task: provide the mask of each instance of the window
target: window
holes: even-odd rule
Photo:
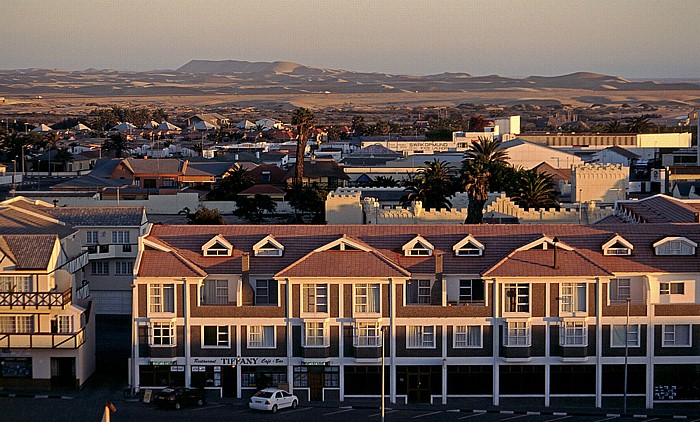
[[[328,284],[304,284],[302,289],[303,297],[303,308],[304,312],[313,313],[328,313]]]
[[[456,250],[455,253],[458,256],[481,256],[483,252],[484,251],[480,248],[476,246],[471,243],[467,243],[467,244]]]
[[[248,348],[275,348],[276,343],[275,334],[275,326],[250,326],[248,329]]]
[[[482,348],[482,326],[455,326],[454,329],[453,348]]]
[[[669,254],[674,255],[680,255],[682,251],[682,245],[681,241],[670,241],[669,244]]]
[[[562,346],[587,346],[587,323],[584,321],[562,321],[560,327],[560,331],[559,344]]]
[[[407,328],[406,347],[409,348],[435,348],[435,326],[408,326]]]
[[[357,322],[355,326],[354,346],[359,347],[376,347],[381,346],[381,329],[378,323],[372,322]]]
[[[484,281],[480,279],[461,279],[459,282],[459,303],[484,303],[485,299],[484,285]]]
[[[431,304],[431,279],[412,279],[407,282],[406,291],[407,289],[407,303],[416,304]]]
[[[611,325],[611,347],[625,347],[625,335],[627,330],[627,340],[628,347],[640,347],[639,325],[629,325],[629,328],[628,332],[624,323],[619,325]]]
[[[203,340],[202,345],[208,347],[229,347],[229,326],[203,326]]]
[[[272,242],[268,241],[268,242],[256,249],[255,250],[255,256],[282,256],[283,250],[279,247],[273,244]]]
[[[162,186],[165,187],[177,187],[178,183],[176,178],[168,177],[164,177],[162,180]]]
[[[604,255],[631,255],[632,250],[631,247],[620,241],[618,241],[604,249]]]
[[[278,296],[277,281],[273,279],[264,279],[262,280],[256,280],[255,295],[255,305],[278,305]]]
[[[112,231],[112,243],[115,244],[129,244],[130,242],[130,232],[125,230],[121,230],[117,231]]]
[[[0,292],[28,292],[32,291],[31,284],[32,276],[0,276]]]
[[[661,282],[660,285],[660,295],[670,295],[675,294],[684,295],[684,282]]]
[[[323,322],[305,322],[304,347],[324,347],[328,346],[326,324]]]
[[[29,315],[4,315],[0,317],[0,332],[5,333],[34,333],[33,322],[33,316]]]
[[[151,346],[171,346],[175,345],[174,328],[174,322],[153,322],[151,325]]]
[[[413,246],[412,248],[407,250],[407,256],[431,256],[432,252],[432,250],[427,247],[420,242],[416,242]]]
[[[504,334],[504,346],[511,346],[529,347],[531,343],[531,329],[529,323],[526,321],[518,321],[514,322],[507,322]]]
[[[97,244],[98,242],[98,231],[94,230],[88,230],[90,231],[86,231],[86,243],[89,244]]]
[[[226,246],[219,243],[215,243],[208,248],[204,250],[204,255],[207,256],[228,256],[230,255],[230,251]]]
[[[663,347],[687,347],[691,346],[691,326],[686,324],[680,325],[663,325]]]
[[[504,286],[504,305],[505,307],[504,312],[516,312],[525,313],[529,312],[529,285],[524,283],[506,283]]]
[[[576,312],[586,312],[586,283],[562,283],[561,286],[560,299],[559,297],[562,312],[567,312],[571,313]]]
[[[150,287],[150,293],[149,297],[150,309],[149,307],[151,313],[175,313],[174,287],[174,284],[152,284]]]
[[[268,171],[263,171],[261,175],[261,181],[265,183],[270,182],[271,178],[271,173]]]
[[[64,316],[57,316],[56,322],[57,324],[57,333],[73,333],[72,322],[72,316],[68,315]]]
[[[217,305],[228,304],[229,299],[228,290],[228,280],[222,279],[223,280],[208,279],[203,281],[203,285],[201,291],[201,303],[208,305]]]
[[[631,296],[631,286],[630,279],[610,279],[610,302],[626,302]]]
[[[94,261],[91,263],[92,271],[92,275],[109,275],[109,262],[107,261]]]
[[[357,284],[355,287],[355,313],[380,313],[380,284]]]
[[[119,261],[115,262],[115,275],[132,275],[133,273],[133,267],[134,263],[131,261]]]

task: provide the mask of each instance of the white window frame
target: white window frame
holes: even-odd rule
[[[588,347],[588,323],[584,320],[564,320],[560,322],[559,345],[563,347]]]
[[[99,243],[99,231],[97,230],[87,230],[86,233],[86,244],[91,245],[95,245]]]
[[[608,299],[610,303],[625,303],[627,299],[632,297],[631,282],[631,278],[616,278],[610,279],[609,286],[609,297]],[[613,286],[616,286],[615,298],[613,300]]]
[[[104,276],[110,275],[109,274],[109,261],[92,261],[91,266],[91,275]]]
[[[56,315],[56,324],[58,333],[73,333],[73,315]]]
[[[247,349],[276,349],[276,326],[272,325],[256,325],[254,326],[248,326],[247,335]],[[272,336],[271,341],[267,340],[267,336]]]
[[[464,304],[471,304],[475,303],[479,304],[481,303],[486,304],[486,282],[482,279],[477,278],[475,279],[459,279],[457,289],[457,303]],[[482,283],[483,297],[482,299],[476,299],[474,296],[474,282]],[[463,287],[463,281],[465,285]],[[462,294],[464,289],[464,295]]]
[[[30,334],[34,333],[34,315],[0,315],[0,332],[19,334]]]
[[[483,348],[483,326],[479,325],[461,325],[459,326],[454,326],[453,331],[453,349],[478,348]],[[478,338],[477,342],[473,342],[474,338]],[[474,332],[478,330],[478,334]]]
[[[226,348],[230,347],[230,330],[229,326],[223,325],[219,326],[215,326],[203,325],[201,328],[201,348]],[[205,327],[216,327],[216,345],[209,345],[205,344]]]
[[[150,330],[150,334],[149,345],[152,347],[172,347],[177,345],[175,331],[176,329],[174,321],[152,321],[149,328]],[[168,329],[166,335],[163,335],[163,329]],[[155,335],[158,329],[160,331],[158,335]],[[155,341],[160,338],[159,342]],[[165,342],[166,338],[168,342]]]
[[[312,348],[321,348],[329,346],[328,325],[325,321],[305,321],[304,326],[303,343],[303,347]]]
[[[417,279],[413,281],[417,283],[417,304],[431,304],[431,300],[432,294],[431,296],[432,281],[429,279]]]
[[[503,314],[529,314],[531,311],[530,298],[531,300],[531,285],[528,283],[503,283]],[[509,310],[510,300],[507,294],[508,290],[513,290],[515,293],[515,310]],[[522,301],[522,298],[526,298],[526,301]]]
[[[204,250],[204,256],[229,256],[231,255],[231,251],[226,246],[222,244],[217,242]],[[214,247],[214,245],[218,245],[220,247]]]
[[[32,276],[0,276],[0,292],[32,292]]]
[[[329,285],[325,283],[304,283],[302,286],[302,312],[306,314],[329,314],[329,298],[328,294],[329,290]]]
[[[532,331],[530,321],[506,321],[504,325],[503,338],[503,345],[507,347],[531,347]]]
[[[176,311],[176,304],[177,298],[175,285],[171,283],[155,283],[148,285],[148,305],[149,314],[174,314]],[[172,310],[166,310],[165,295],[167,290],[172,290]]]
[[[635,347],[640,347],[641,343],[640,339],[641,337],[640,335],[641,329],[639,324],[629,324],[629,330],[627,330],[627,347],[631,348]],[[625,348],[624,339],[619,340],[622,342],[616,344],[615,339],[619,337],[615,335],[616,326],[624,333],[627,326],[624,324],[612,324],[610,327],[610,333],[611,337],[610,342],[610,348]]]
[[[684,281],[675,281],[671,282],[659,282],[659,295],[677,295],[681,296],[685,294],[686,288]],[[682,292],[674,292],[674,287],[677,288],[677,286],[681,286]]]
[[[256,279],[255,282],[254,299],[255,297],[255,306],[279,306],[279,282],[274,279]],[[276,287],[275,291],[277,296],[273,297],[272,298],[270,285],[275,283]],[[259,295],[258,292],[260,290],[266,290],[267,294],[265,295]],[[268,302],[260,302],[259,297],[266,297]],[[270,301],[274,298],[274,302]],[[265,285],[260,284],[264,283]]]
[[[563,314],[587,313],[587,302],[588,296],[587,283],[579,282],[574,283],[561,283],[560,286],[559,302],[560,306],[560,312]],[[580,290],[583,290],[583,303],[579,300]]]
[[[378,322],[357,321],[354,326],[353,347],[380,347],[382,344],[382,328]]]
[[[200,289],[200,303],[204,305],[227,305],[229,302],[229,279],[215,279],[213,278],[204,280]],[[213,298],[209,298],[208,292],[213,291]],[[213,288],[210,284],[214,284]]]
[[[692,347],[692,324],[664,324],[662,327],[662,347]],[[688,327],[688,340],[687,344],[677,344],[678,336],[676,327],[681,326]],[[671,341],[668,339],[672,337]]]
[[[127,230],[113,230],[112,233],[112,244],[130,244],[130,232]]]
[[[409,326],[406,326],[406,349],[434,349],[436,345],[436,330],[434,325],[413,325]]]
[[[116,261],[115,264],[115,275],[133,275],[133,270],[134,262],[132,261]]]
[[[406,256],[415,257],[427,256],[431,256],[433,251],[425,245],[418,241],[411,248],[406,250]],[[418,247],[416,246],[421,245]]]
[[[381,284],[377,283],[359,283],[354,285],[353,292],[353,308],[354,314],[369,315],[381,314],[382,309],[382,299]],[[370,311],[370,301],[374,296],[370,293],[376,290],[377,302],[376,304],[378,309],[375,311]],[[360,293],[362,289],[366,289],[364,293]]]

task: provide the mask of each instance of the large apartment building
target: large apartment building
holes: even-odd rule
[[[283,385],[305,400],[341,401],[356,398],[380,397],[383,353],[387,395],[392,402],[454,403],[466,400],[496,405],[524,401],[547,405],[584,404],[601,407],[620,400],[625,392],[633,404],[649,407],[666,400],[700,400],[700,264],[696,254],[700,224],[630,224],[611,226],[530,225],[309,226],[153,226],[147,236],[140,238],[133,293],[133,356],[130,363],[131,384],[142,388],[175,385],[202,387],[233,397],[246,397],[265,385]],[[623,382],[625,369],[629,379],[626,390]]]

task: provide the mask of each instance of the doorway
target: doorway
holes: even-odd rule
[[[310,401],[322,401],[323,397],[324,375],[324,367],[317,367],[309,366],[307,375],[308,379],[308,384],[310,391]]]
[[[237,389],[237,379],[236,368],[228,365],[224,365],[226,366],[222,366],[222,395],[225,397],[236,397]]]
[[[76,379],[75,358],[51,358],[51,388],[76,388],[77,384]]]
[[[441,366],[399,366],[397,369],[397,394],[401,395],[405,394],[409,403],[430,403],[432,395],[441,395]]]

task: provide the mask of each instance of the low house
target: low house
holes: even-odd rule
[[[312,159],[305,160],[303,174],[303,184],[308,185],[317,184],[320,188],[333,190],[339,187],[346,187],[349,180],[348,176],[344,171],[343,167],[333,160]],[[288,185],[293,184],[296,169],[293,166],[287,173],[285,179]]]

